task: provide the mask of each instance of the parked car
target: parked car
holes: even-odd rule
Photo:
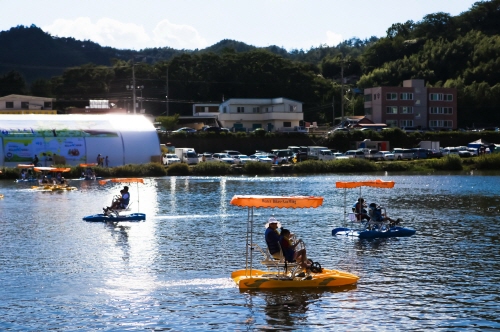
[[[349,129],[344,127],[340,127],[333,129],[334,130],[328,132],[327,135],[329,135],[339,132],[349,132]]]
[[[172,131],[172,133],[187,132],[185,133],[193,134],[197,132],[195,129],[188,127],[183,127],[181,128],[180,128],[176,130]]]
[[[223,150],[222,153],[230,155],[230,156],[241,155],[242,153],[238,151],[234,150]]]
[[[478,149],[476,148],[467,148],[467,151],[472,152],[470,153],[474,156],[477,156],[478,154]]]
[[[381,161],[393,161],[395,158],[394,154],[392,152],[388,151],[378,151],[372,156],[372,160]]]
[[[253,160],[251,161],[256,161],[261,162],[268,163],[272,164],[273,163],[273,159],[270,158],[263,154],[255,154],[248,157],[251,159]]]
[[[354,158],[365,159],[365,153],[361,150],[348,150],[347,152],[346,150],[345,156],[347,156],[349,158]]]
[[[406,159],[411,160],[415,158],[414,153],[411,149],[406,149],[396,148],[391,152],[394,154],[394,158],[397,160],[401,160]]]
[[[414,158],[419,159],[427,159],[428,157],[428,149],[418,148],[413,148],[410,150],[412,150],[414,154]]]
[[[427,158],[440,158],[444,156],[440,150],[436,150],[428,149],[427,152]]]
[[[459,155],[458,149],[453,147],[447,147],[443,149],[442,148],[442,152],[443,156],[455,154],[455,155]]]
[[[165,154],[163,157],[163,164],[167,166],[177,163],[179,163],[182,161],[176,156],[178,155],[172,154]]]
[[[234,155],[230,157],[234,158],[234,163],[237,164],[242,164],[242,165],[252,160],[249,156],[241,154],[237,155]]]
[[[205,132],[212,132],[219,133],[223,132],[228,133],[230,129],[226,128],[212,126],[210,127],[206,127],[202,130]]]
[[[461,158],[468,158],[473,156],[473,155],[470,151],[466,150],[458,150],[458,153]]]
[[[367,149],[365,150],[364,151],[366,160],[367,159],[372,160],[376,160],[378,159],[374,156],[380,151],[373,149]]]
[[[204,152],[199,154],[198,153],[199,162],[205,162],[214,161],[214,159],[212,157],[213,153],[209,152]]]
[[[348,159],[350,158],[344,155],[345,154],[338,152],[337,152],[333,153],[333,155],[335,160],[338,159]]]
[[[231,164],[234,164],[235,162],[234,158],[226,154],[222,153],[214,153],[212,156],[212,157],[214,160]]]

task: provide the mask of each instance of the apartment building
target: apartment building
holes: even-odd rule
[[[424,80],[419,79],[403,80],[403,87],[377,87],[364,89],[365,103],[364,101],[365,116],[375,123],[385,123],[389,127],[447,130],[457,129],[457,90],[454,88],[433,88],[425,87]]]

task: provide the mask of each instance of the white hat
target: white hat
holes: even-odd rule
[[[278,220],[274,217],[270,217],[268,220],[269,225],[271,223],[278,223]]]
[[[281,228],[281,223],[274,217],[270,217],[265,225],[266,230],[267,229],[271,223],[276,223],[278,228]]]

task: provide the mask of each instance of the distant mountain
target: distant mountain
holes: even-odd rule
[[[0,75],[15,70],[21,73],[28,83],[40,78],[46,79],[61,75],[65,69],[89,63],[99,65],[110,66],[113,59],[128,61],[132,59],[152,64],[161,61],[169,60],[173,57],[185,53],[193,54],[209,52],[222,53],[228,50],[239,52],[245,52],[256,49],[257,47],[231,40],[224,40],[202,50],[176,50],[169,47],[159,48],[147,48],[139,51],[131,50],[123,50],[110,47],[104,47],[89,40],[82,41],[71,38],[53,36],[34,25],[29,26],[19,26],[0,32],[0,56]],[[268,50],[275,54],[287,55],[286,50],[276,47],[269,47]]]

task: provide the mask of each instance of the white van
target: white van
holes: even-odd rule
[[[415,158],[415,152],[410,149],[406,149],[396,148],[391,152],[394,154],[394,159],[397,160],[401,160],[406,159],[411,160]]]
[[[347,152],[346,150],[345,156],[347,156],[349,158],[354,158],[365,159],[365,154],[363,150],[348,150]]]
[[[197,154],[193,148],[175,148],[175,153],[182,163],[186,163],[189,165],[194,165],[198,164],[199,160],[199,159]]]

